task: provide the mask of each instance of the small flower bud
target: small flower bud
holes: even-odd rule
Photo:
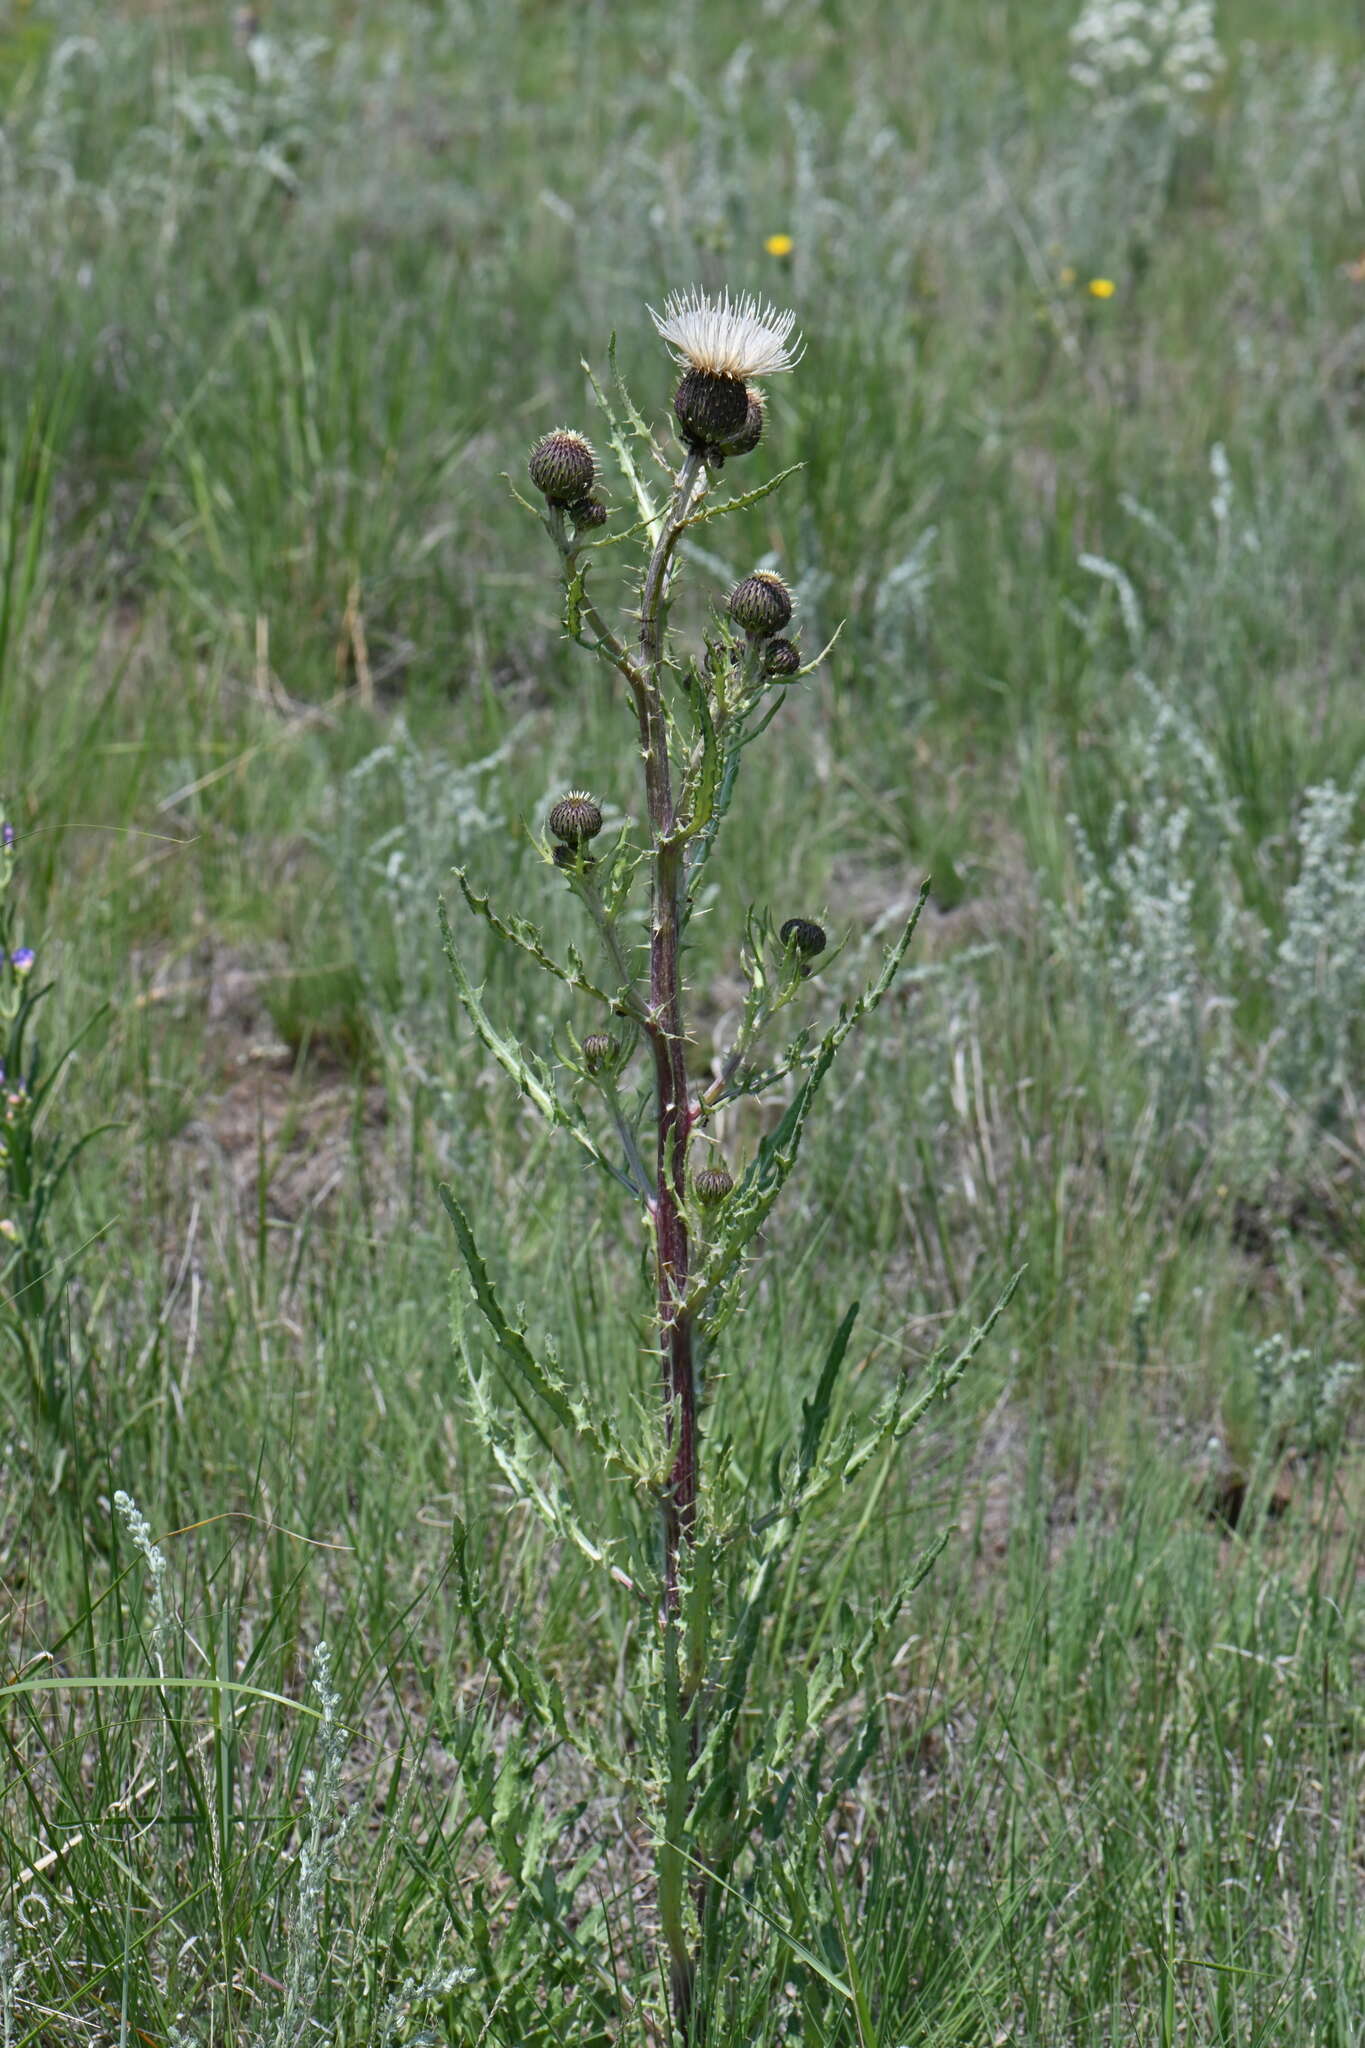
[[[749,387],[747,393],[747,413],[745,421],[738,433],[718,443],[719,452],[728,457],[736,457],[752,452],[760,442],[764,428],[764,407],[761,393],[754,387]]]
[[[800,651],[794,642],[785,638],[775,638],[768,641],[764,649],[763,665],[765,673],[770,676],[780,678],[790,677],[798,673],[802,665]]]
[[[780,577],[768,571],[758,571],[738,583],[730,594],[729,611],[733,622],[758,638],[766,638],[780,631],[792,618],[792,602],[789,590]]]
[[[823,928],[814,921],[798,917],[790,919],[782,925],[779,936],[783,947],[794,949],[805,958],[814,957],[824,950],[827,942],[826,934]]]
[[[554,847],[552,856],[555,865],[562,869],[576,869],[581,867],[585,872],[595,868],[596,862],[576,846],[568,844],[559,844]]]
[[[610,1064],[616,1051],[615,1041],[606,1033],[589,1033],[583,1040],[582,1049],[585,1065],[590,1073],[597,1073]]]
[[[557,429],[544,436],[532,449],[528,464],[531,480],[551,504],[565,507],[579,504],[587,498],[596,476],[596,461],[593,450],[584,437],[569,429]]]
[[[685,441],[691,446],[702,449],[719,446],[743,432],[748,421],[749,397],[746,385],[740,378],[693,368],[683,376],[675,395],[674,411]]]
[[[607,508],[600,500],[593,498],[586,498],[569,508],[569,516],[576,530],[585,530],[602,526],[606,523],[608,516]]]
[[[723,1164],[713,1164],[697,1169],[692,1176],[692,1191],[696,1198],[706,1206],[713,1206],[724,1200],[731,1192],[734,1186],[733,1177]]]
[[[548,827],[553,836],[573,849],[594,838],[602,831],[603,819],[600,807],[587,792],[571,791],[551,808],[548,817]]]

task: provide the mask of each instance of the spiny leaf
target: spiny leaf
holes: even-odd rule
[[[716,517],[752,506],[769,496],[787,479],[805,466],[798,462],[781,471],[749,492],[713,505],[705,505],[685,520],[685,531]]]
[[[903,931],[886,956],[877,978],[827,1031],[812,1064],[777,1128],[761,1141],[757,1155],[727,1204],[728,1227],[692,1284],[688,1304],[696,1311],[726,1278],[770,1212],[793,1168],[815,1099],[841,1045],[862,1020],[877,1008],[890,986],[912,938],[928,894],[927,880]]]
[[[831,1412],[833,1390],[846,1353],[860,1305],[855,1301],[850,1307],[836,1332],[812,1398],[802,1404],[802,1431],[798,1452],[798,1470],[803,1479],[812,1468]]]
[[[484,1045],[550,1125],[566,1130],[602,1170],[634,1193],[626,1176],[600,1149],[587,1127],[581,1107],[561,1100],[543,1063],[526,1054],[516,1041],[497,1032],[482,1005],[480,992],[474,988],[453,940],[444,901],[438,898],[438,911],[445,953],[460,1000]]]
[[[688,837],[695,836],[707,827],[714,813],[724,762],[721,745],[706,700],[705,683],[700,678],[694,686],[691,699],[699,735],[699,742],[683,795],[683,806]]]
[[[497,933],[524,951],[545,970],[567,985],[600,1001],[609,1008],[614,1008],[618,999],[609,995],[588,978],[578,955],[571,952],[571,964],[565,967],[546,951],[539,931],[532,923],[514,915],[501,916],[491,908],[490,899],[476,890],[469,881],[465,870],[458,867],[452,871],[468,906]]]
[[[528,1389],[547,1407],[558,1422],[591,1448],[604,1466],[636,1482],[641,1476],[641,1461],[629,1455],[609,1419],[593,1417],[584,1402],[574,1397],[564,1380],[536,1355],[526,1339],[524,1329],[510,1322],[501,1304],[465,1212],[448,1184],[441,1184],[439,1194],[453,1227],[478,1306],[501,1354]],[[463,1329],[457,1315],[454,1335],[457,1345],[462,1345]]]
[[[581,364],[597,403],[607,423],[609,441],[633,496],[652,545],[657,539],[663,516],[641,477],[627,433],[629,427],[630,437],[645,442],[654,460],[667,470],[667,466],[648,427],[635,409],[616,364],[616,341],[614,333],[609,343],[608,354],[614,384],[628,416],[624,425],[587,361],[583,360]]]

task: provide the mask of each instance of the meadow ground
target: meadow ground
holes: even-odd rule
[[[735,1894],[707,2041],[924,2048],[1365,2042],[1365,1630],[1360,1589],[1364,1121],[1365,20],[1354,0],[1224,0],[1225,70],[1187,113],[1106,110],[1068,76],[1068,0],[446,1],[266,6],[253,37],[222,8],[0,0],[0,778],[49,1051],[80,1041],[45,1111],[48,1139],[93,1133],[47,1215],[42,1299],[8,1267],[0,1406],[1,2041],[170,2045],[658,2040],[640,1818],[510,1712],[461,1614],[455,1560],[474,1558],[528,1648],[612,1743],[634,1619],[510,1497],[461,1410],[448,1330],[454,1247],[434,1186],[456,1183],[505,1291],[583,1379],[628,1407],[641,1375],[636,1227],[532,1119],[473,1038],[449,991],[433,906],[455,860],[562,936],[570,928],[533,839],[548,798],[575,782],[635,805],[632,729],[602,676],[564,642],[544,541],[500,481],[547,426],[592,423],[581,363],[617,345],[637,402],[663,423],[672,386],[644,306],[689,283],[753,289],[797,309],[807,356],[777,387],[754,474],[804,467],[689,560],[692,620],[760,560],[788,575],[812,643],[847,621],[833,656],[754,751],[690,957],[699,1065],[726,1035],[745,905],[821,916],[847,944],[814,998],[832,1008],[933,876],[909,970],[835,1080],[719,1371],[709,1429],[757,1458],[785,1436],[835,1325],[857,1299],[852,1411],[969,1329],[1022,1266],[1011,1308],[949,1402],[793,1551],[759,1680],[772,1715],[843,1610],[862,1611],[941,1530],[950,1538],[863,1688],[885,1702],[876,1754],[787,1889]],[[464,936],[497,1016],[549,1050],[573,1012],[475,932]],[[300,1711],[325,1638],[338,1698],[332,1729]],[[166,1560],[158,1579],[112,1502],[133,1496]]]

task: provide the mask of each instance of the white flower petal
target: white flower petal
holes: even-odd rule
[[[749,294],[732,300],[728,290],[717,298],[696,289],[668,295],[662,314],[649,307],[650,316],[661,337],[670,344],[676,361],[686,367],[743,381],[792,369],[801,356],[800,339],[791,340],[796,315],[790,311],[780,312]]]

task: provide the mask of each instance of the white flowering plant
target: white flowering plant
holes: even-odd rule
[[[1185,121],[1194,102],[1213,87],[1226,64],[1218,41],[1213,0],[1089,0],[1070,32],[1072,80],[1112,110],[1156,106]]]

